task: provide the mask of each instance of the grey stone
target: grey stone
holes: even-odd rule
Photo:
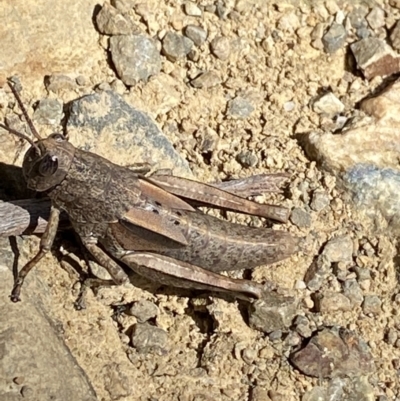
[[[326,208],[330,203],[329,196],[326,192],[322,191],[314,191],[312,197],[310,205],[311,209],[318,212]]]
[[[129,314],[136,317],[140,323],[143,323],[148,320],[152,318],[156,317],[159,311],[158,307],[152,302],[147,300],[140,300],[142,301],[135,302],[129,309]]]
[[[367,22],[365,18],[368,12],[368,7],[366,6],[361,6],[353,9],[348,15],[351,25],[353,28],[358,29],[364,27],[366,27],[367,23]]]
[[[327,313],[339,311],[348,311],[352,309],[352,307],[349,299],[343,294],[331,291],[325,291],[316,298],[316,307],[317,311],[323,313]]]
[[[333,238],[327,242],[322,253],[325,257],[330,263],[341,262],[346,262],[348,263],[352,261],[353,253],[353,242],[351,238],[347,235],[343,235]]]
[[[307,228],[311,226],[312,218],[311,220],[311,215],[303,209],[301,208],[294,208],[291,213],[290,219],[292,223],[301,228]]]
[[[357,35],[359,39],[363,39],[372,36],[372,32],[367,28],[366,28],[362,27],[364,28],[359,28],[356,32]]]
[[[342,24],[333,23],[327,32],[322,38],[322,42],[324,46],[324,50],[328,53],[333,53],[335,52],[344,46],[347,38],[347,32]]]
[[[208,71],[201,74],[194,79],[190,82],[193,87],[198,88],[208,88],[216,86],[221,83],[221,79],[218,74],[214,71]]]
[[[38,104],[35,110],[33,115],[33,119],[41,124],[45,124],[54,125],[59,124],[63,115],[63,105],[58,100],[54,99],[50,99],[46,98],[47,99],[41,99]]]
[[[344,111],[345,105],[332,93],[330,92],[323,95],[317,100],[313,103],[313,110],[318,113],[326,115],[332,117]]]
[[[254,107],[247,99],[240,96],[238,96],[228,102],[228,109],[227,111],[229,115],[239,118],[244,119],[250,116],[253,111],[254,111]]]
[[[196,46],[200,46],[206,41],[207,37],[207,31],[203,28],[199,26],[193,25],[187,25],[185,29],[185,34],[189,39],[193,41],[193,42]]]
[[[258,157],[251,152],[249,151],[242,151],[244,152],[240,152],[237,156],[237,161],[244,167],[253,167],[257,165],[258,161]]]
[[[110,3],[105,2],[102,8],[96,17],[97,27],[102,34],[111,35],[125,35],[137,33],[140,31],[127,16],[123,15],[120,11],[109,4]]]
[[[168,339],[168,336],[165,330],[151,325],[147,323],[137,323],[133,329],[131,338],[132,344],[140,353],[165,352]]]
[[[362,303],[364,298],[362,289],[360,287],[358,283],[355,279],[348,279],[350,280],[345,280],[342,285],[343,294],[350,300],[353,306],[360,306]]]
[[[376,295],[367,295],[364,297],[364,301],[362,305],[363,312],[367,315],[370,314],[374,315],[378,315],[382,311],[381,308],[382,302],[380,298]]]
[[[202,16],[202,12],[200,8],[194,3],[190,1],[188,1],[184,3],[184,10],[187,15],[196,17],[200,17]]]
[[[261,300],[258,300],[249,305],[249,322],[251,327],[266,333],[271,333],[278,330],[288,330],[296,313],[298,301],[295,298],[282,296],[275,293],[270,293],[268,297]]]
[[[371,272],[368,268],[364,268],[357,266],[355,266],[354,269],[353,269],[357,276],[357,279],[360,281],[367,280],[371,278]]]
[[[174,32],[168,32],[164,37],[162,43],[162,47],[163,53],[170,61],[174,62],[185,57],[191,50],[194,44],[192,40],[186,37]]]
[[[385,13],[383,9],[376,5],[366,17],[366,19],[372,29],[377,29],[385,26]]]
[[[110,37],[110,50],[113,63],[120,78],[126,85],[130,86],[134,85],[139,81],[147,81],[149,77],[158,74],[161,69],[161,58],[155,42],[151,39],[143,35],[119,35]]]
[[[229,38],[228,38],[224,36],[217,36],[211,41],[210,46],[210,47],[212,54],[221,60],[226,60],[229,58],[231,51],[231,46]]]
[[[76,81],[68,76],[60,74],[54,74],[50,76],[45,80],[45,85],[47,90],[56,93],[58,93],[62,91],[68,91],[76,89],[77,85]]]
[[[85,96],[72,102],[69,118],[67,124],[67,131],[73,144],[86,150],[99,154],[120,165],[130,165],[134,163],[161,161],[160,168],[168,168],[174,170],[177,175],[190,177],[191,173],[187,162],[179,156],[172,145],[148,115],[135,109],[128,104],[118,95],[113,92],[102,92]]]

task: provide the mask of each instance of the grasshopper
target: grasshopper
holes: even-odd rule
[[[52,247],[62,210],[68,214],[71,225],[81,239],[83,244],[96,261],[108,270],[115,285],[128,282],[128,276],[117,261],[121,262],[139,274],[161,283],[178,287],[229,292],[238,296],[261,298],[265,290],[263,285],[249,280],[229,278],[218,273],[222,271],[248,269],[282,260],[298,250],[300,239],[287,232],[264,228],[249,227],[224,221],[204,213],[193,206],[200,204],[272,219],[281,222],[287,222],[289,210],[278,206],[259,204],[210,185],[170,175],[156,175],[146,176],[150,169],[140,164],[129,168],[117,165],[96,154],[74,147],[63,134],[55,133],[43,139],[36,130],[14,85],[8,82],[29,127],[36,140],[2,124],[2,128],[28,141],[31,145],[24,157],[22,169],[28,188],[47,194],[51,201],[51,209],[47,227],[41,239],[39,252],[18,272],[11,295],[11,301],[20,301],[20,293],[25,277]]]

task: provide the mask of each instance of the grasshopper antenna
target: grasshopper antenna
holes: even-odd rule
[[[13,84],[9,81],[7,82],[13,94],[16,99],[19,106],[23,114],[32,133],[35,137],[39,140],[43,139],[39,134],[34,126],[32,121],[29,116],[18,93]]]
[[[41,140],[43,138],[39,134],[34,126],[32,121],[29,116],[16,89],[10,81],[7,81],[8,84],[25,118],[32,133],[37,139]],[[13,134],[25,140],[38,151],[38,155],[41,153],[39,148],[33,140],[26,135],[11,128],[5,125],[0,123],[0,127]]]

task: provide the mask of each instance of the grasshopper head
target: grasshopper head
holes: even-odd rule
[[[74,157],[75,147],[67,141],[63,134],[55,133],[46,138],[35,142],[28,150],[25,155],[22,168],[25,179],[26,179],[28,188],[38,191],[45,191],[59,184],[63,181],[67,174]]]
[[[25,140],[31,144],[30,149],[26,152],[23,163],[23,173],[29,188],[40,192],[48,190],[61,183],[66,176],[73,160],[75,151],[75,147],[69,143],[64,135],[57,133],[52,134],[46,139],[41,137],[35,128],[28,114],[16,89],[10,80],[8,84],[27,122],[32,133],[38,140],[34,141],[26,135],[15,130],[0,123],[0,127]]]

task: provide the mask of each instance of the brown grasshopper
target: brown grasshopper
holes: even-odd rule
[[[39,135],[30,119],[14,86],[8,83],[37,142],[0,123],[1,127],[29,142],[31,146],[24,156],[23,173],[29,188],[47,194],[51,200],[51,209],[47,227],[41,239],[39,252],[20,270],[10,297],[15,302],[20,301],[20,291],[26,276],[51,248],[58,226],[60,211],[64,210],[68,215],[72,226],[89,252],[110,274],[115,284],[123,284],[129,277],[115,260],[121,261],[139,274],[162,283],[178,287],[232,292],[240,296],[261,298],[265,289],[261,284],[242,279],[233,279],[217,273],[221,271],[248,269],[282,260],[297,251],[300,239],[286,232],[263,228],[248,227],[227,222],[203,213],[193,207],[193,203],[222,208],[284,222],[288,220],[288,210],[279,206],[259,204],[206,184],[170,175],[145,177],[150,170],[140,165],[133,169],[117,165],[100,156],[74,147],[63,134],[55,133],[44,139]]]

